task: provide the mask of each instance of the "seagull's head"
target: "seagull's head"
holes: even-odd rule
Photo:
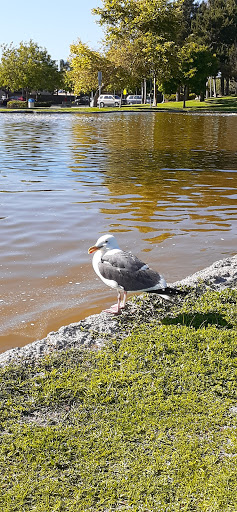
[[[105,252],[108,250],[117,249],[119,249],[118,243],[113,235],[108,234],[100,237],[95,244],[88,249],[88,254],[90,254],[98,250],[102,250],[100,251]]]

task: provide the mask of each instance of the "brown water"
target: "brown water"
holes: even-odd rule
[[[204,267],[221,258],[237,253],[237,115],[198,115],[163,113],[120,113],[116,114],[81,115],[47,115],[1,114],[0,119],[0,177],[1,181],[0,210],[0,241],[1,259],[0,264],[1,350],[22,345],[43,337],[50,331],[101,310],[115,301],[115,294],[100,281],[93,272],[87,250],[101,234],[108,232],[115,233],[122,248],[129,249],[162,273],[170,283]]]

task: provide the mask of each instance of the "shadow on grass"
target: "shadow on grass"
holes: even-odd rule
[[[214,325],[217,327],[225,327],[231,329],[233,328],[233,325],[226,320],[223,316],[218,313],[212,312],[214,313],[199,313],[196,312],[192,313],[181,313],[175,317],[167,317],[162,320],[162,324],[167,325],[185,325],[197,329],[201,327],[205,327],[209,325]]]
[[[226,98],[222,97],[221,98],[217,98],[206,100],[206,102],[208,105],[209,106],[217,108],[236,108],[237,110],[237,97],[230,97]]]

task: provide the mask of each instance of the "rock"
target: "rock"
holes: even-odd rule
[[[201,281],[205,286],[210,288],[214,290],[221,290],[227,287],[236,287],[237,283],[237,254],[235,256],[214,262],[211,266],[199,271],[192,275],[183,279],[183,280],[179,282],[173,283],[173,285],[178,285],[178,284],[190,286],[194,286]]]

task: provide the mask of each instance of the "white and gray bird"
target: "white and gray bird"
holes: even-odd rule
[[[100,237],[95,244],[88,249],[89,254],[94,253],[92,262],[95,272],[105,284],[112,288],[117,290],[117,303],[104,311],[115,314],[120,314],[125,305],[128,292],[150,292],[158,294],[169,301],[174,295],[183,294],[184,292],[167,286],[164,277],[157,272],[149,268],[150,267],[131,253],[120,249],[114,235],[107,234]]]

